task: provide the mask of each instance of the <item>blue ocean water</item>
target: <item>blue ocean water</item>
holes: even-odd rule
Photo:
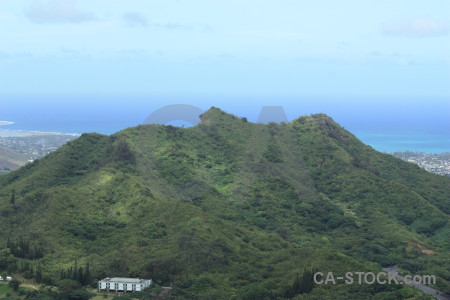
[[[166,105],[183,103],[195,105],[204,110],[212,106],[220,107],[226,111],[241,117],[247,117],[249,121],[255,122],[258,118],[259,113],[263,105],[282,105],[290,122],[300,116],[315,113],[325,113],[364,142],[379,151],[385,152],[404,151],[413,151],[429,153],[450,152],[450,110],[446,110],[446,105],[439,107],[428,105],[389,105],[389,109],[380,105],[347,105],[334,101],[302,101],[290,99],[264,99],[260,101],[246,102],[236,98],[226,99],[219,97],[155,97],[131,98],[118,97],[114,98],[87,99],[73,98],[57,99],[53,98],[36,101],[32,99],[0,99],[0,121],[13,121],[11,125],[0,126],[0,130],[11,130],[72,133],[96,132],[106,134],[112,134],[125,128],[140,125],[154,111]]]
[[[402,131],[395,131],[369,130],[365,131],[355,130],[352,133],[365,143],[379,151],[390,153],[396,152],[407,151],[430,153],[439,153],[450,152],[450,134],[440,133],[435,133],[415,131],[410,131],[406,130]]]

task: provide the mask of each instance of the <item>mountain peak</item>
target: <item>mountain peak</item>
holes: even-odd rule
[[[346,144],[351,141],[355,142],[359,140],[352,134],[333,120],[332,118],[327,115],[323,113],[318,113],[307,116],[303,116],[293,121],[295,124],[300,126],[303,130],[314,131],[318,131],[322,132],[335,139]]]
[[[201,122],[202,124],[215,123],[221,123],[233,121],[238,120],[238,117],[224,111],[219,108],[213,106],[200,116]]]

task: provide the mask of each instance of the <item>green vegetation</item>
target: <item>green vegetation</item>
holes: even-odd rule
[[[9,286],[16,292],[17,292],[21,283],[20,281],[16,279],[12,279],[9,283]]]
[[[6,283],[0,283],[0,296],[3,296],[7,294],[7,293],[11,293],[12,292],[12,288]]]
[[[47,156],[11,173],[0,176],[0,214],[4,230],[0,234],[0,272],[17,272],[37,282],[57,286],[59,291],[39,292],[41,296],[90,297],[80,285],[95,287],[98,279],[109,276],[149,277],[162,286],[173,285],[171,295],[177,299],[371,299],[421,299],[421,292],[405,286],[313,285],[310,275],[315,271],[340,273],[365,271],[380,272],[383,266],[399,265],[404,273],[437,275],[439,290],[450,292],[450,243],[450,178],[431,174],[414,165],[375,151],[362,143],[325,115],[305,116],[286,124],[253,124],[213,108],[202,116],[202,123],[193,128],[153,125],[145,125],[127,129],[110,136],[86,134]],[[153,291],[141,297],[150,300],[160,292]],[[69,288],[60,281],[70,280]]]

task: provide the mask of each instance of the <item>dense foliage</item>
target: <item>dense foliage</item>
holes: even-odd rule
[[[29,276],[55,285],[60,280],[71,280],[84,285],[96,285],[96,280],[109,276],[125,276],[150,278],[160,285],[173,285],[172,296],[181,299],[276,299],[372,299],[422,299],[419,291],[403,286],[315,285],[310,278],[315,270],[338,274],[367,271],[380,272],[383,266],[399,265],[404,273],[437,275],[439,289],[450,293],[450,243],[450,178],[428,173],[414,165],[375,151],[362,143],[325,115],[305,116],[286,124],[254,124],[212,108],[202,116],[202,123],[193,128],[153,125],[146,125],[130,128],[113,135],[86,134],[47,156],[9,174],[0,176],[0,214],[3,229],[0,235],[0,271],[21,272],[20,267],[27,264]]]

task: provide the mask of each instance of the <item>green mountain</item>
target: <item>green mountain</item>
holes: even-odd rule
[[[0,146],[0,174],[8,172],[12,170],[15,170],[26,164],[28,160],[27,160],[26,156],[23,155],[11,149],[6,147]]]
[[[400,285],[347,285],[341,282],[335,285],[313,285],[311,279],[313,271],[332,272],[338,276],[350,272],[380,272],[384,266],[398,265],[404,273],[437,275],[439,290],[450,293],[450,178],[429,173],[415,165],[376,151],[365,145],[327,116],[322,114],[301,117],[287,124],[254,124],[212,108],[203,115],[200,125],[189,128],[155,125],[144,125],[124,130],[113,135],[85,134],[42,159],[0,177],[0,250],[0,268],[14,270],[48,283],[67,277],[82,278],[85,284],[106,276],[127,276],[150,278],[162,285],[173,284],[172,295],[178,299],[428,299],[412,288]]]

